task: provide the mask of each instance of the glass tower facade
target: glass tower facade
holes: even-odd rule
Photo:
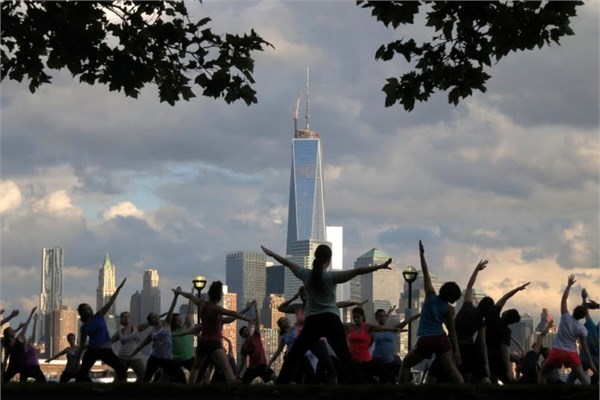
[[[320,137],[319,133],[306,130],[297,130],[292,143],[292,157],[288,222],[287,246],[286,251],[288,255],[292,254],[292,243],[297,241],[310,240],[326,242],[326,226],[322,163],[322,154]]]

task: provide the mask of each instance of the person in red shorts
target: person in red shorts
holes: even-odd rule
[[[555,368],[561,368],[563,365],[573,370],[582,384],[586,385],[590,385],[590,379],[583,369],[582,364],[577,349],[577,339],[586,356],[591,359],[589,348],[586,341],[587,329],[577,321],[586,317],[586,310],[585,306],[579,305],[573,311],[572,315],[568,312],[567,301],[570,289],[576,281],[573,274],[568,276],[568,282],[563,294],[561,301],[561,318],[557,333],[553,341],[551,350],[548,356],[542,365],[540,373],[541,377],[541,382],[545,383],[546,377],[551,370]],[[593,372],[597,371],[595,366],[592,362],[590,368]]]
[[[256,377],[260,377],[265,383],[276,380],[275,372],[267,366],[267,360],[260,332],[260,316],[257,305],[256,300],[253,300],[251,304],[255,309],[254,330],[252,335],[248,326],[243,327],[238,331],[245,340],[241,348],[241,357],[239,371],[239,375],[245,385],[251,383]],[[248,361],[246,366],[246,360]]]

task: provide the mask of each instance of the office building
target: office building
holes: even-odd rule
[[[146,322],[147,315],[152,312],[159,314],[161,314],[161,294],[159,286],[159,275],[157,269],[149,269],[144,272],[143,279],[143,287],[140,296],[141,305],[140,308],[141,313],[140,318],[142,322]]]
[[[267,275],[266,268],[266,255],[262,252],[256,252],[239,251],[226,254],[226,283],[230,291],[237,294],[237,305],[236,309],[240,312],[251,300],[256,300],[259,307],[263,304],[266,293],[266,280]]]
[[[40,315],[36,335],[37,339],[44,344],[44,348],[48,353],[54,349],[50,340],[51,327],[54,323],[52,315],[52,312],[60,310],[62,306],[62,274],[64,262],[64,253],[62,247],[56,247],[52,248],[42,248],[41,273],[40,303],[39,310]]]
[[[344,250],[343,245],[343,226],[327,226],[326,231],[327,241],[331,243],[332,254],[331,269],[335,271],[342,271],[344,266],[343,259],[343,254]],[[338,284],[336,290],[336,298],[338,301],[345,300],[345,284]]]
[[[286,267],[282,265],[276,265],[268,266],[267,264],[266,271],[266,294],[284,294],[284,275]]]
[[[116,266],[112,264],[108,253],[106,253],[103,264],[99,268],[96,302],[96,311],[101,309],[105,305],[116,290]],[[115,315],[116,311],[116,305],[113,303],[106,315]]]
[[[391,307],[399,305],[399,294],[401,290],[401,283],[403,280],[401,272],[393,261],[390,265],[391,270],[382,269],[370,274],[366,274],[358,276],[353,279],[359,282],[358,289],[354,291],[354,296],[353,301],[361,301],[368,300],[368,302],[362,306],[365,312],[366,321],[372,323],[376,323],[374,316],[376,310],[380,308],[387,311]],[[373,248],[356,259],[354,265],[354,269],[385,263],[390,257],[388,254],[378,248]]]
[[[238,322],[237,320],[231,323],[223,325],[223,337],[227,338],[231,341],[232,349],[232,354],[237,355],[238,349]],[[222,301],[222,307],[231,310],[235,310],[237,305],[237,294],[230,291],[228,286],[224,284],[223,289],[224,294]],[[227,351],[226,343],[224,341],[223,345]]]
[[[134,325],[138,325],[141,323],[145,322],[145,318],[142,318],[141,301],[141,293],[137,290],[130,298],[130,311],[131,323]]]
[[[285,296],[278,294],[268,294],[265,298],[264,304],[262,305],[261,314],[261,321],[265,328],[269,328],[278,329],[277,321],[286,315],[278,310],[278,308],[285,300]]]

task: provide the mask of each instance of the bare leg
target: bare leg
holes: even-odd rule
[[[399,383],[407,383],[409,380],[409,375],[412,367],[417,364],[424,359],[418,355],[414,351],[410,351],[403,360],[399,375]]]
[[[230,382],[238,381],[232,370],[225,352],[222,348],[216,350],[212,352],[211,357],[215,364],[217,368],[219,368],[223,373],[227,382],[232,383]]]
[[[206,359],[206,356],[202,356],[200,357],[196,357],[191,371],[190,372],[188,379],[188,383],[191,384],[195,384],[197,381],[198,376],[200,368],[202,367]]]
[[[464,380],[458,369],[454,360],[452,351],[448,351],[445,353],[437,356],[440,360],[444,369],[449,376],[453,383],[464,383]]]
[[[590,385],[590,378],[585,372],[581,364],[571,368],[573,372],[574,371],[582,385]]]

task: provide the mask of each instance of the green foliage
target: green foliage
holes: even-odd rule
[[[187,100],[196,96],[192,89],[197,84],[205,97],[223,98],[228,104],[241,99],[248,105],[257,102],[256,93],[252,88],[254,65],[251,53],[271,45],[260,37],[254,30],[241,36],[229,34],[215,35],[208,26],[210,18],[191,21],[183,1],[97,1],[39,2],[3,1],[1,5],[1,80],[6,78],[18,81],[26,80],[32,93],[45,83],[51,83],[50,70],[68,69],[79,81],[93,85],[97,83],[107,84],[110,91],[123,91],[126,96],[136,98],[145,84],[155,84],[158,88],[160,100],[173,105],[181,99]]]
[[[359,1],[358,5],[363,8],[370,8],[373,16],[387,27],[397,28],[402,24],[413,24],[415,15],[426,8],[426,26],[433,28],[432,39],[419,45],[412,39],[400,39],[382,46],[376,51],[375,59],[386,61],[392,60],[396,54],[401,54],[407,62],[412,64],[412,70],[397,78],[388,78],[383,90],[386,96],[385,103],[386,108],[399,102],[407,111],[413,110],[415,101],[426,101],[435,91],[448,91],[448,102],[456,105],[462,99],[472,95],[473,90],[486,91],[486,82],[491,76],[485,71],[511,52],[541,48],[552,43],[560,44],[560,38],[575,34],[570,27],[570,19],[576,15],[576,8],[584,4],[580,1],[479,1],[475,2],[451,1]]]

